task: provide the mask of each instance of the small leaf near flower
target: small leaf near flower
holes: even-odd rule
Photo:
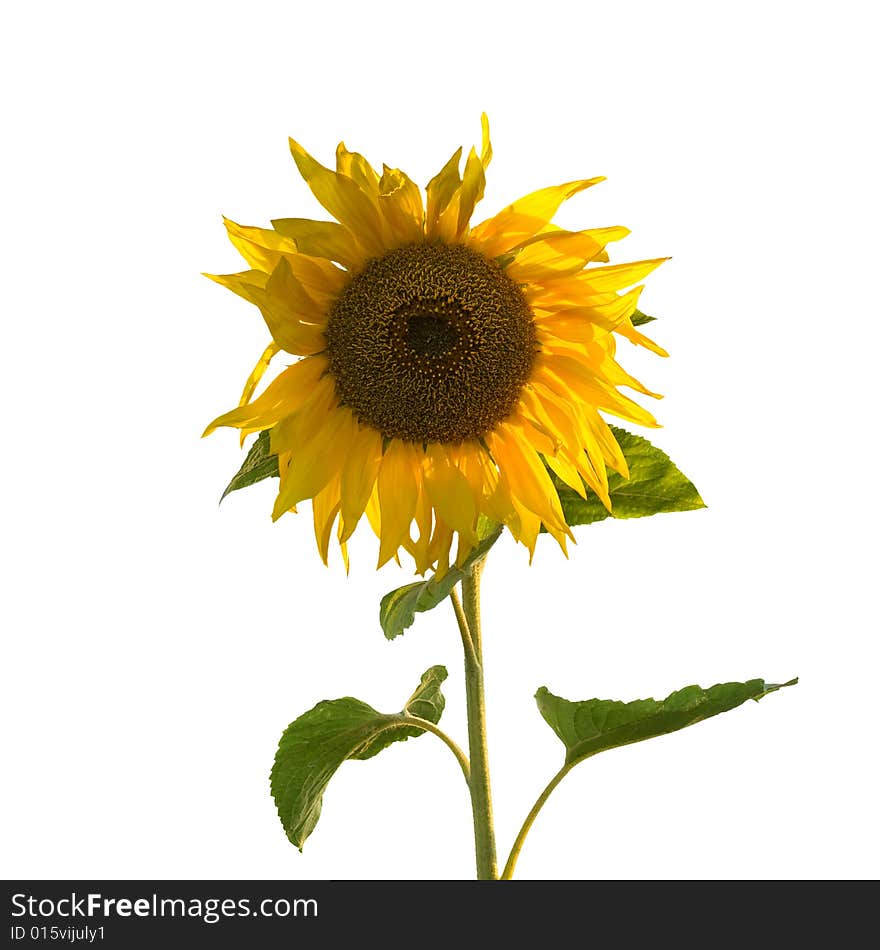
[[[608,471],[608,482],[612,511],[608,511],[599,499],[592,492],[585,500],[551,473],[561,501],[566,522],[570,525],[589,524],[611,517],[622,519],[644,517],[660,513],[695,510],[706,507],[695,486],[681,472],[664,452],[651,444],[648,440],[611,425],[611,430],[623,453],[629,468],[630,476],[627,480],[616,472]]]
[[[646,314],[636,308],[630,319],[633,326],[640,326],[656,320],[657,318]]]
[[[452,567],[438,580],[434,575],[424,581],[407,585],[390,592],[383,597],[380,604],[380,623],[387,639],[392,639],[402,634],[414,621],[415,613],[431,610],[444,600],[475,564],[482,560],[501,535],[502,526],[497,526],[482,540],[465,561],[460,568]]]
[[[761,679],[720,684],[704,689],[695,685],[674,692],[661,702],[650,699],[628,702],[595,699],[579,702],[572,702],[556,696],[543,687],[538,690],[535,697],[541,714],[566,747],[565,765],[570,766],[603,751],[673,732],[737,707],[749,699],[758,700],[769,693],[797,683],[796,678],[779,685],[767,684]]]
[[[224,491],[220,499],[221,502],[231,492],[249,486],[266,478],[279,476],[279,471],[277,455],[271,454],[269,430],[264,430],[260,434],[248,453],[243,464]]]
[[[448,673],[444,666],[433,666],[423,675],[419,686],[399,713],[383,714],[357,699],[350,697],[321,702],[290,724],[281,738],[271,773],[271,791],[287,836],[300,850],[315,827],[321,812],[323,792],[336,771],[346,760],[371,758],[394,742],[421,735],[426,730],[406,723],[412,716],[437,724],[444,709],[445,700],[440,688]]]

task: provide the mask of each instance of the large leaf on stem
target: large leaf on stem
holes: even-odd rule
[[[781,685],[767,684],[760,678],[743,683],[734,682],[715,685],[707,689],[694,685],[674,692],[661,702],[650,699],[628,702],[592,699],[575,703],[554,695],[543,686],[535,694],[540,713],[566,747],[565,764],[570,766],[603,751],[673,732],[737,707],[750,699],[758,700],[767,694],[797,683],[797,678]]]
[[[282,736],[271,773],[271,791],[287,836],[300,850],[314,829],[321,812],[323,794],[331,778],[346,760],[371,758],[394,742],[421,735],[425,730],[411,724],[413,716],[437,724],[446,704],[440,686],[447,676],[445,667],[435,665],[423,675],[419,686],[399,713],[382,714],[360,700],[350,697],[321,702],[290,724]]]

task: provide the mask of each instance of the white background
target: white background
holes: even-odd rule
[[[584,528],[568,563],[545,537],[530,568],[525,550],[504,539],[491,554],[484,581],[489,724],[499,851],[505,854],[524,814],[561,760],[561,749],[530,698],[540,684],[569,699],[661,697],[686,683],[801,676],[800,685],[681,733],[599,756],[569,775],[537,822],[519,863],[520,878],[825,878],[877,876],[876,428],[878,159],[872,133],[875,50],[868,3],[547,3],[285,3],[17,4],[6,13],[0,59],[4,92],[3,201],[3,639],[3,876],[51,878],[440,878],[472,876],[468,798],[455,762],[429,735],[341,768],[325,796],[324,815],[302,855],[286,841],[268,794],[268,773],[282,728],[319,700],[353,694],[387,712],[399,708],[430,664],[448,665],[446,728],[464,743],[462,676],[451,611],[422,615],[404,638],[388,644],[376,623],[379,596],[412,578],[394,566],[375,573],[375,539],[360,531],[348,580],[336,554],[327,570],[315,554],[309,511],[270,523],[274,480],[216,502],[242,457],[232,430],[199,441],[205,423],[235,404],[244,378],[268,339],[258,311],[199,275],[243,268],[223,231],[220,214],[263,227],[274,216],[326,217],[297,175],[285,139],[291,133],[328,164],[338,140],[425,183],[459,144],[477,143],[482,109],[492,122],[495,157],[479,219],[535,187],[604,173],[610,180],[573,200],[558,220],[571,227],[627,224],[633,235],[615,248],[616,259],[674,256],[649,282],[641,305],[662,319],[651,328],[673,356],[666,362],[622,343],[624,364],[667,398],[655,407],[665,428],[651,435],[699,485],[708,510]]]

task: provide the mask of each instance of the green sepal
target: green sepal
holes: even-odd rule
[[[680,730],[703,720],[733,709],[750,699],[759,700],[767,694],[797,683],[796,677],[783,685],[767,684],[761,679],[720,684],[704,689],[695,685],[674,692],[661,702],[650,699],[628,702],[592,699],[580,702],[572,702],[556,696],[542,686],[535,696],[541,715],[566,747],[565,765],[571,766],[600,752]]]
[[[221,502],[229,493],[249,486],[269,477],[279,477],[278,456],[271,453],[269,430],[263,430],[259,435],[257,439],[251,447],[241,467],[224,491],[220,498]]]
[[[636,309],[630,318],[631,323],[635,326],[638,326],[646,324],[650,322],[654,322],[657,318],[646,314],[641,311]]]
[[[399,713],[382,714],[360,700],[350,697],[320,702],[288,726],[281,738],[270,777],[271,792],[287,837],[301,850],[320,817],[323,794],[331,778],[346,759],[368,759],[393,743],[423,734],[425,729],[405,724],[407,716],[415,716],[435,724],[439,721],[446,702],[439,687],[448,675],[444,666],[433,666],[422,676],[420,684]]]
[[[608,486],[612,509],[610,513],[593,492],[588,492],[586,500],[551,473],[551,477],[558,492],[566,522],[570,525],[591,524],[611,517],[622,519],[644,517],[660,513],[695,510],[706,507],[693,483],[687,479],[664,452],[651,444],[648,440],[611,425],[611,430],[628,464],[630,477],[626,479],[614,471],[608,471]]]
[[[489,522],[484,537],[460,567],[452,567],[438,580],[434,575],[424,581],[413,583],[390,592],[381,599],[379,618],[386,639],[392,639],[402,634],[414,621],[415,613],[431,610],[444,600],[475,564],[482,560],[501,535],[503,527]]]

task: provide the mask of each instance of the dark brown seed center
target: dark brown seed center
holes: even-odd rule
[[[436,356],[448,353],[453,347],[459,338],[459,334],[452,322],[448,320],[430,313],[416,313],[406,319],[406,342],[417,357]]]
[[[531,372],[537,348],[533,315],[519,287],[492,261],[462,245],[425,243],[404,246],[369,262],[341,294],[329,316],[327,331],[329,365],[341,403],[350,407],[361,422],[375,428],[386,437],[416,442],[458,443],[483,436],[511,413]]]

